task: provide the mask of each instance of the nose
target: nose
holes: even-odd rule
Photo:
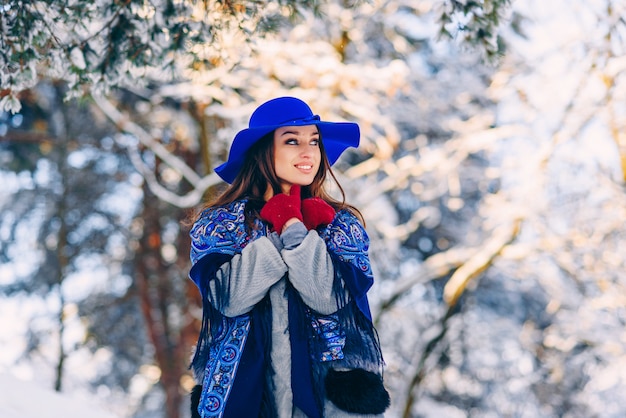
[[[316,146],[309,144],[303,144],[303,145],[300,150],[300,155],[303,157],[311,158],[314,154]]]

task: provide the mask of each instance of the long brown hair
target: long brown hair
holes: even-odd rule
[[[244,199],[248,200],[246,207],[246,218],[249,224],[259,216],[259,212],[265,202],[264,197],[268,185],[272,188],[274,194],[282,193],[281,182],[276,173],[274,165],[274,130],[264,136],[253,145],[247,152],[240,171],[233,182],[219,195],[207,201],[196,214],[196,221],[204,210],[211,207],[227,205],[237,200]],[[337,211],[347,209],[357,216],[361,222],[365,222],[359,210],[345,201],[345,193],[332,170],[324,148],[322,138],[320,138],[319,144],[321,156],[321,161],[319,169],[310,185],[302,187],[301,192],[302,198],[315,197],[321,198]],[[341,200],[334,199],[326,189],[327,173],[333,180],[341,195]]]

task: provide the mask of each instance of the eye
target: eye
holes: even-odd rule
[[[290,145],[298,145],[298,140],[294,138],[290,138],[285,140],[285,144]]]
[[[313,139],[310,141],[310,145],[317,146],[319,146],[319,141],[320,143],[319,139]]]

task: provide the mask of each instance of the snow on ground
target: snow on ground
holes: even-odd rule
[[[5,418],[119,418],[114,414],[98,409],[96,402],[91,403],[88,399],[74,397],[70,394],[62,394],[49,389],[42,388],[39,384],[18,379],[10,374],[0,372],[0,417]]]

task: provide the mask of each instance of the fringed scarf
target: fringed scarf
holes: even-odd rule
[[[191,270],[189,276],[199,288],[203,303],[202,327],[191,366],[197,376],[203,376],[203,387],[198,411],[202,417],[273,417],[274,413],[270,357],[271,341],[271,308],[268,295],[248,314],[233,318],[223,316],[219,311],[228,296],[228,288],[218,289],[218,300],[214,300],[208,288],[220,267],[242,251],[248,243],[268,234],[267,225],[257,218],[253,228],[247,226],[245,216],[246,200],[239,200],[223,207],[210,208],[204,211],[191,230]],[[319,232],[333,261],[335,274],[333,287],[337,300],[338,310],[336,314],[325,316],[317,314],[306,306],[295,289],[287,282],[288,307],[291,354],[293,403],[310,418],[323,417],[324,377],[331,364],[339,364],[343,367],[363,367],[382,374],[382,356],[376,332],[373,326],[366,293],[373,284],[373,277],[367,253],[369,242],[366,232],[353,214],[345,209],[337,213],[332,223]]]

